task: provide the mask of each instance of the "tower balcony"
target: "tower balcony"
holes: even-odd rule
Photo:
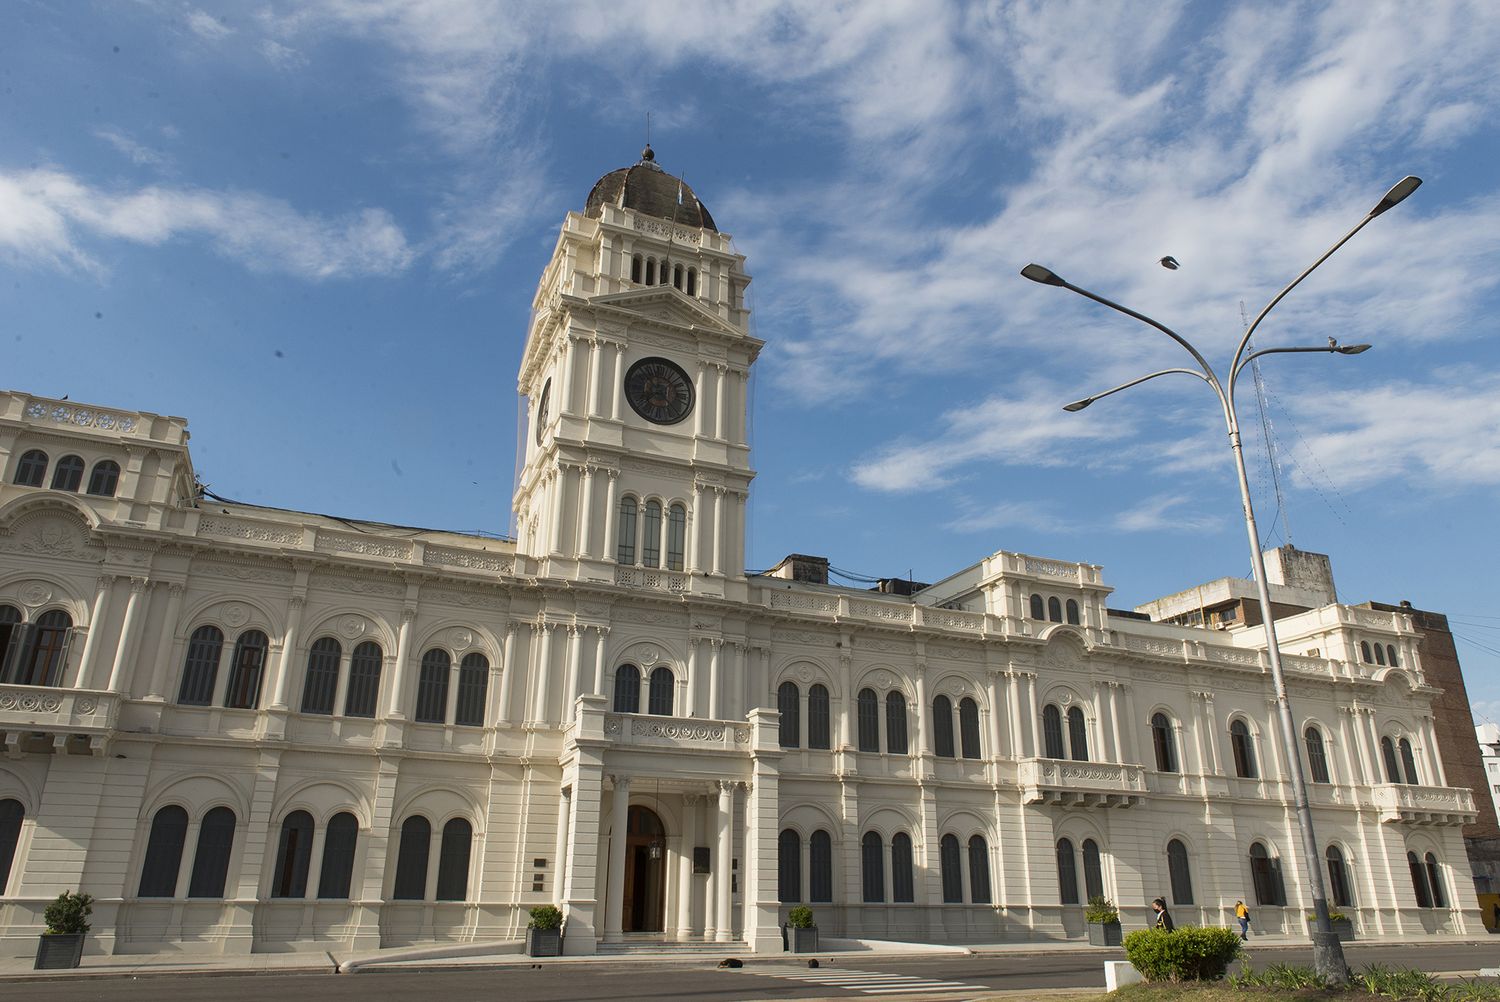
[[[118,712],[121,695],[108,691],[0,684],[0,740],[8,757],[17,759],[28,752],[103,755]]]
[[[1472,823],[1478,816],[1471,791],[1464,788],[1439,787],[1401,784],[1381,784],[1371,787],[1371,800],[1380,812],[1380,821],[1425,825],[1455,826]]]
[[[1024,803],[1044,803],[1068,806],[1110,807],[1130,807],[1144,802],[1147,791],[1144,768],[1138,765],[1036,758],[1022,759],[1018,765],[1018,781]]]

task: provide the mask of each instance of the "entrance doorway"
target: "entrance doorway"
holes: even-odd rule
[[[632,805],[628,812],[623,899],[623,932],[660,932],[664,930],[666,862],[664,827],[658,815],[646,807]]]

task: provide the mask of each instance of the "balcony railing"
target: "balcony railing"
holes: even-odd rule
[[[1379,810],[1381,822],[1399,822],[1428,825],[1461,825],[1473,822],[1478,817],[1472,794],[1469,789],[1398,784],[1381,784],[1371,788],[1372,801]]]
[[[618,746],[695,750],[749,751],[751,744],[751,725],[717,720],[618,713],[607,713],[604,718],[604,736]]]
[[[1019,762],[1018,780],[1025,803],[1047,803],[1076,806],[1129,807],[1143,802],[1147,789],[1143,766],[1135,765],[1032,758]]]
[[[107,691],[28,686],[0,685],[0,731],[3,735],[6,754],[14,758],[28,751],[88,751],[96,755],[104,754],[107,737],[113,727],[120,699],[119,694]]]

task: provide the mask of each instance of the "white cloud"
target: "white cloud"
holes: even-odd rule
[[[1111,528],[1128,532],[1159,531],[1163,530],[1175,532],[1194,531],[1212,528],[1222,524],[1224,520],[1205,515],[1184,514],[1180,509],[1193,503],[1192,498],[1179,494],[1160,494],[1142,501],[1132,508],[1114,515]]]
[[[0,250],[17,263],[101,271],[101,266],[85,245],[94,239],[115,239],[156,246],[170,239],[201,237],[218,253],[256,270],[282,272],[309,279],[393,274],[406,268],[414,257],[401,230],[385,209],[366,209],[335,218],[301,214],[285,202],[258,194],[153,186],[123,193],[104,192],[58,170],[41,169],[0,175]]]
[[[234,29],[227,25],[223,21],[200,9],[189,9],[187,16],[187,25],[194,34],[207,41],[217,42],[234,33]]]
[[[161,151],[148,146],[129,136],[117,128],[97,128],[93,135],[104,140],[133,163],[137,165],[161,168],[171,165],[171,158]]]

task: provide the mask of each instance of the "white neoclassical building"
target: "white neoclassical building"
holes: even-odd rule
[[[0,940],[11,955],[31,952],[45,903],[66,888],[97,897],[91,950],[108,952],[310,950],[520,938],[532,905],[555,902],[567,913],[565,951],[580,954],[663,940],[781,950],[779,923],[789,903],[809,902],[825,935],[990,942],[1082,937],[1084,900],[1103,893],[1137,926],[1151,897],[1166,896],[1179,922],[1225,923],[1237,897],[1250,903],[1261,931],[1299,933],[1307,901],[1259,630],[1175,625],[1108,611],[1102,568],[1000,551],[928,587],[866,591],[827,585],[826,561],[794,556],[765,576],[744,573],[748,378],[762,344],[748,334],[744,262],[690,189],[646,153],[641,163],[606,175],[564,224],[540,282],[517,385],[530,415],[512,541],[347,520],[215,500],[197,486],[183,418],[0,392]],[[1477,931],[1458,826],[1475,816],[1471,794],[1444,782],[1420,651],[1409,617],[1327,603],[1282,622],[1331,896],[1364,935]]]

